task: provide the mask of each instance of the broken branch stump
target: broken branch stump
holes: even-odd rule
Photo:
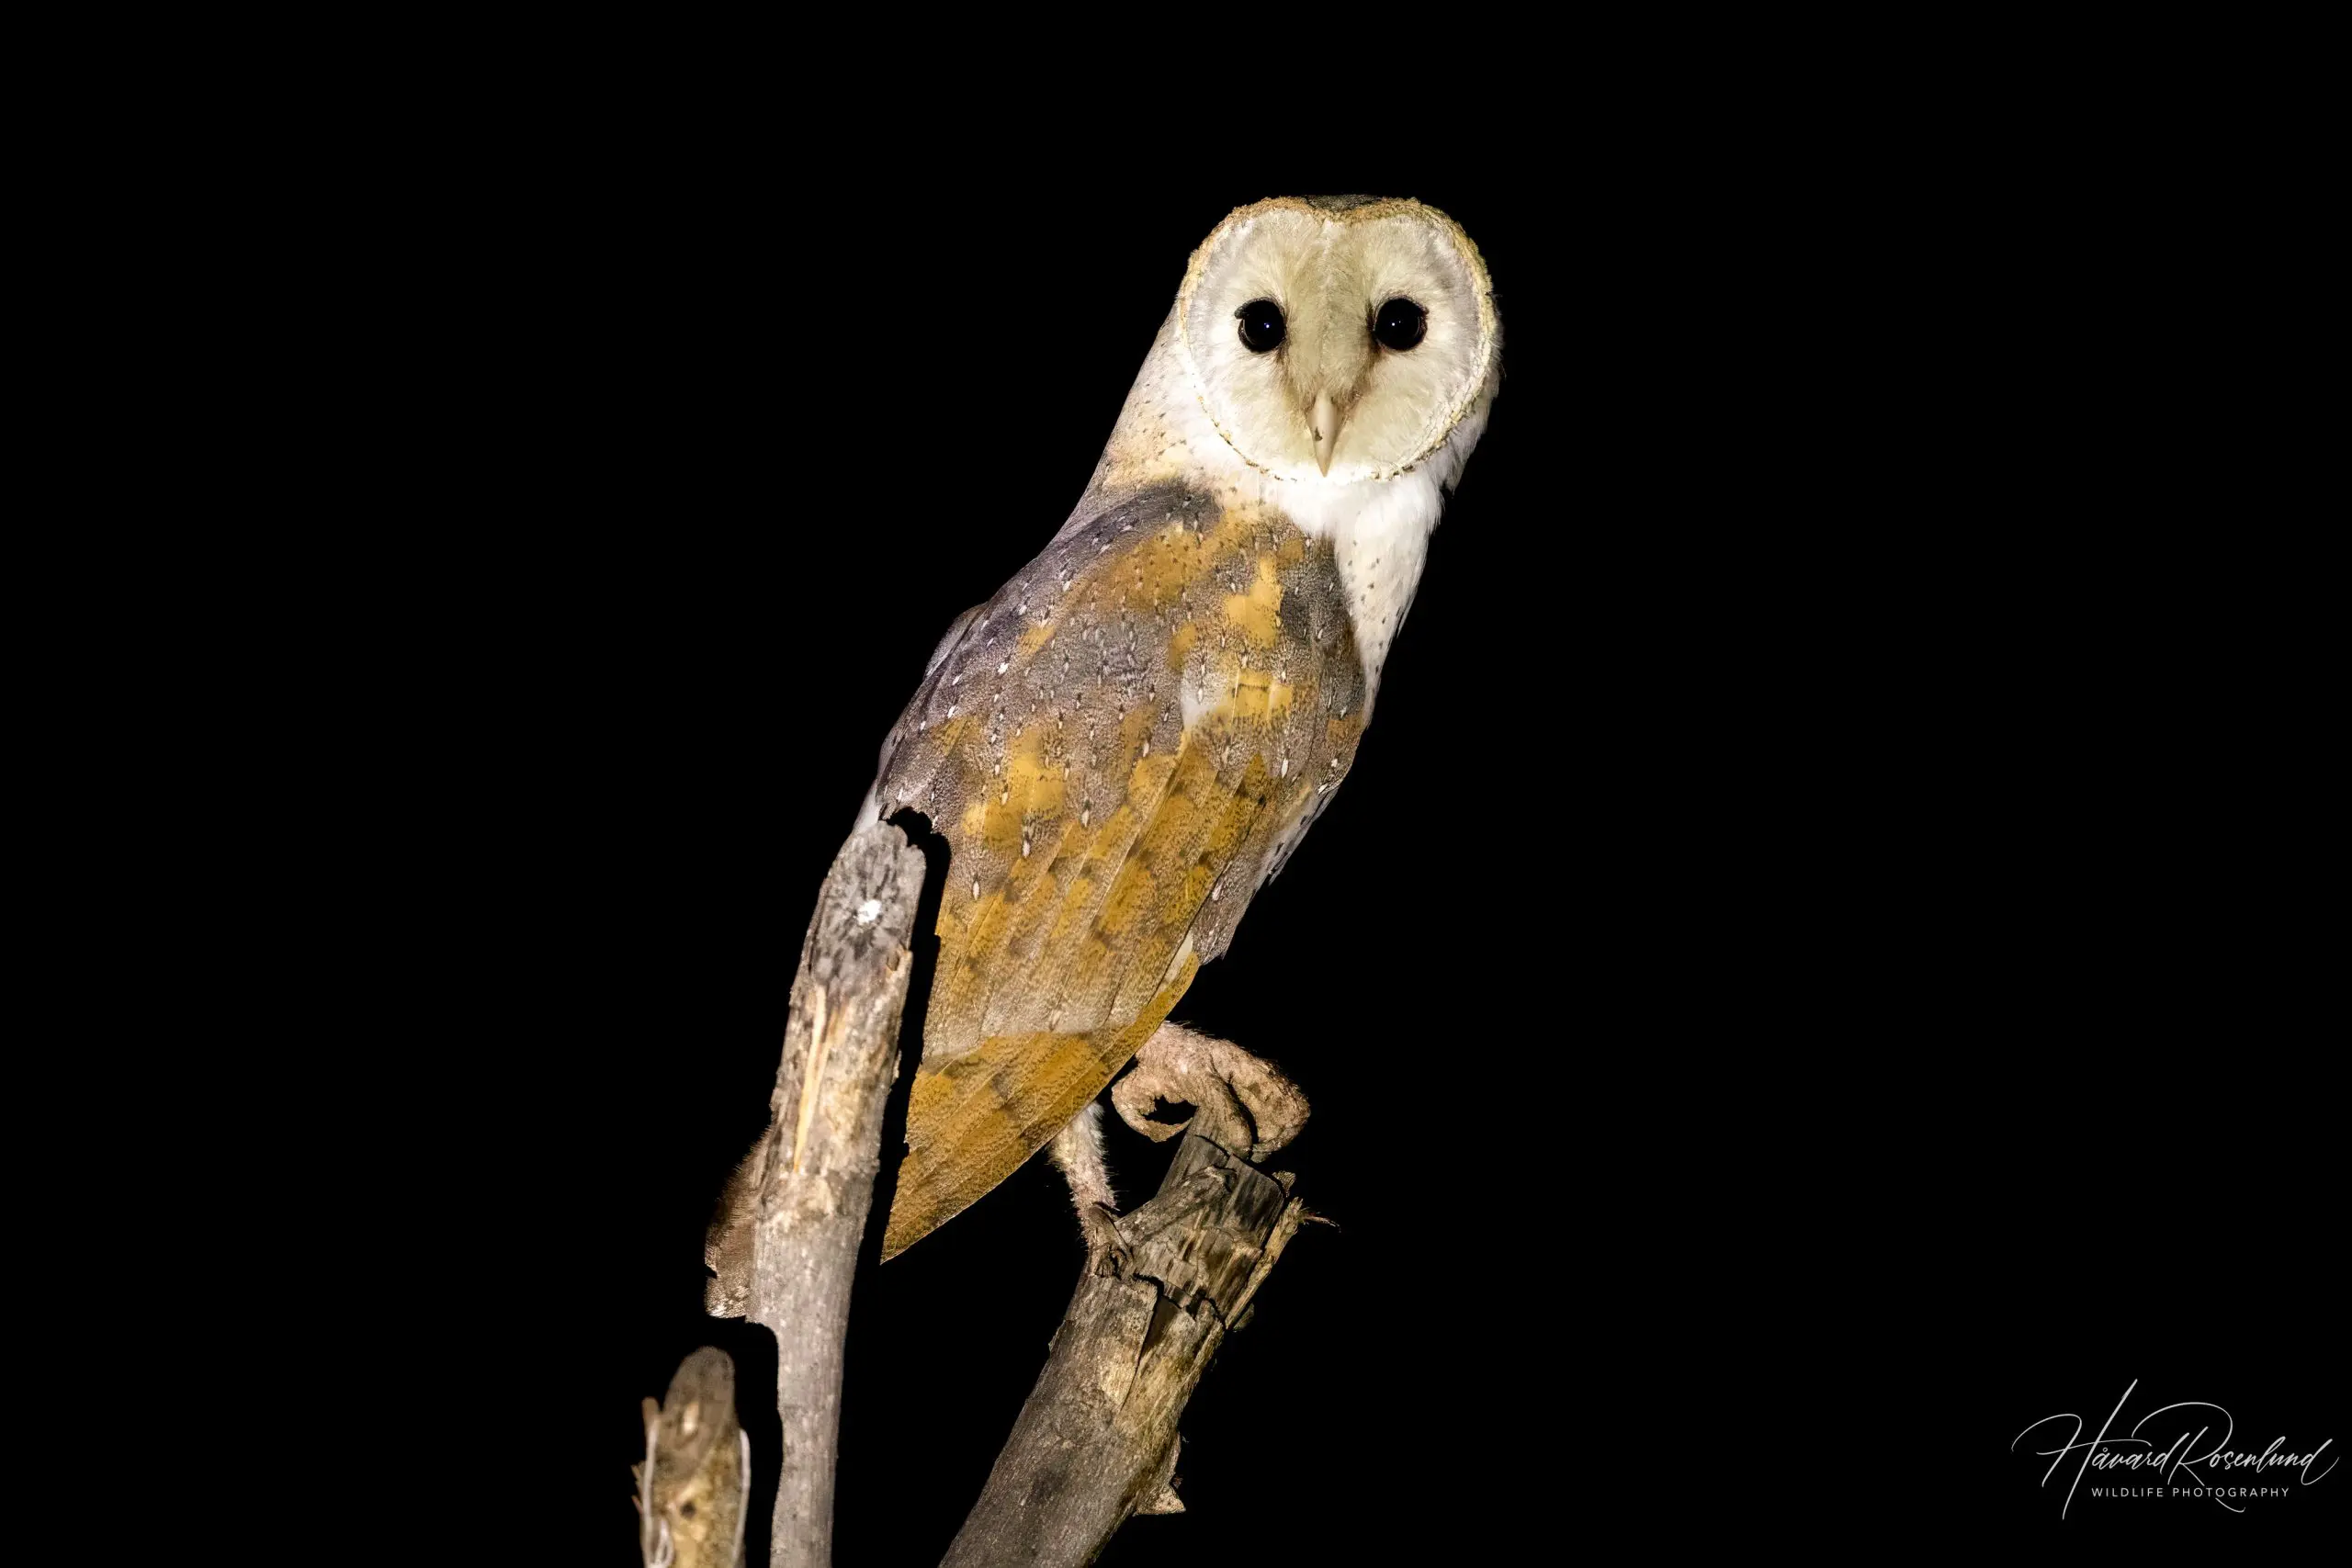
[[[1118,1222],[1134,1258],[1125,1276],[1083,1276],[1054,1338],[1046,1363],[942,1568],[1077,1568],[1092,1562],[1131,1514],[1181,1512],[1171,1483],[1179,1448],[1178,1420],[1225,1336],[1245,1317],[1259,1289],[1307,1213],[1289,1193],[1289,1175],[1269,1176],[1201,1133],[1207,1107],[1182,1143],[1156,1197]]]
[[[737,1423],[732,1359],[719,1349],[705,1347],[692,1353],[676,1371],[664,1403],[644,1400],[645,1455],[636,1471],[641,1558],[646,1568],[741,1568],[746,1494],[750,1472],[748,1440]]]

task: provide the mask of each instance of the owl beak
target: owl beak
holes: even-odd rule
[[[1322,392],[1317,395],[1309,416],[1315,453],[1321,473],[1328,475],[1331,463],[1341,420],[1329,392]]]

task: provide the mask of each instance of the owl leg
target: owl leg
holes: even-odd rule
[[[1115,1196],[1111,1186],[1101,1126],[1102,1109],[1099,1102],[1089,1102],[1050,1143],[1050,1156],[1069,1184],[1087,1248],[1089,1271],[1099,1274],[1123,1274],[1132,1256],[1118,1233]]]
[[[1310,1114],[1306,1096],[1270,1064],[1228,1043],[1172,1023],[1164,1023],[1138,1051],[1133,1070],[1113,1086],[1112,1101],[1127,1125],[1159,1142],[1189,1128],[1257,1162],[1263,1161],[1295,1136]],[[1182,1122],[1155,1121],[1150,1114],[1156,1103],[1192,1105],[1195,1115]]]

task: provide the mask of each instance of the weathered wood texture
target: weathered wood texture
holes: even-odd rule
[[[1134,1254],[1126,1275],[1083,1277],[1053,1341],[1047,1361],[973,1509],[944,1559],[942,1568],[1075,1568],[1092,1562],[1131,1514],[1181,1512],[1172,1486],[1182,1413],[1227,1333],[1238,1323],[1307,1212],[1288,1195],[1289,1177],[1263,1174],[1224,1146],[1250,1147],[1248,1134],[1203,1106],[1154,1199],[1120,1219],[1121,1235]]]
[[[924,882],[925,860],[898,828],[878,822],[861,829],[844,844],[821,888],[796,979],[769,1129],[734,1184],[741,1226],[714,1231],[712,1312],[726,1316],[739,1310],[776,1335],[783,1453],[770,1555],[772,1568],[829,1568],[845,1334],[853,1280],[879,1165],[882,1113],[896,1074],[899,1032],[911,966],[910,939]]]
[[[742,1551],[745,1488],[749,1475],[748,1442],[739,1425],[734,1400],[735,1380],[732,1359],[718,1349],[703,1347],[680,1364],[663,1403],[644,1400],[645,1459],[638,1468],[641,1556],[648,1568],[738,1568]]]

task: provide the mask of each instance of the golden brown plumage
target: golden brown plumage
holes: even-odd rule
[[[883,808],[925,811],[953,852],[937,928],[941,947],[909,1111],[908,1149],[883,1250],[890,1257],[997,1185],[1100,1093],[1178,1000],[1200,963],[1221,953],[1249,894],[1350,765],[1362,722],[1363,677],[1331,547],[1277,516],[1165,486],[1066,532],[1037,563],[974,615],[937,662],[899,725],[877,785]]]

